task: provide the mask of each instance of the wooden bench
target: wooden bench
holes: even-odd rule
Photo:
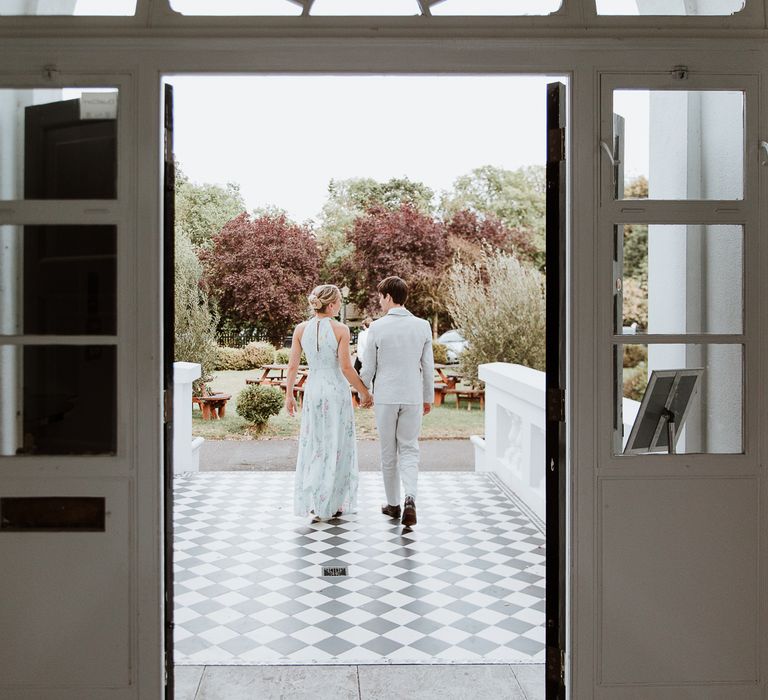
[[[223,418],[225,415],[227,401],[231,398],[231,394],[218,393],[215,394],[197,397],[193,396],[193,404],[197,404],[200,408],[204,420],[213,420]]]
[[[456,409],[460,408],[460,404],[462,400],[467,401],[467,410],[471,410],[471,408],[473,403],[478,403],[481,410],[484,410],[484,390],[480,389],[457,389],[451,392],[456,394]]]
[[[435,382],[434,387],[434,406],[438,407],[442,405],[448,389],[447,385],[441,382]]]

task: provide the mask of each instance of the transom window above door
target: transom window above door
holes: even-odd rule
[[[493,16],[548,15],[560,9],[562,0],[170,0],[171,9],[186,15],[293,16],[297,15],[324,16],[414,16],[418,15]]]
[[[736,14],[745,8],[746,0],[596,0],[597,15],[610,15],[635,16],[639,15],[654,16],[726,16]]]
[[[15,16],[24,15],[35,16],[132,16],[136,13],[137,0],[0,0],[0,15]]]

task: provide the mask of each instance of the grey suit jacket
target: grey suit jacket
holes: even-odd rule
[[[371,324],[362,361],[361,379],[373,394],[376,404],[411,404],[434,403],[434,365],[431,327],[428,321],[418,318],[401,306],[392,309],[384,316]]]

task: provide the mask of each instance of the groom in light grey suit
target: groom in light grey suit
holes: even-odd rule
[[[417,523],[415,500],[417,495],[419,456],[418,440],[423,416],[430,412],[434,396],[434,363],[430,322],[415,316],[404,307],[408,293],[407,283],[399,277],[391,276],[380,282],[377,288],[381,308],[385,315],[371,324],[362,361],[361,378],[373,395],[376,422],[380,440],[381,465],[387,502],[381,512],[393,518],[400,518],[400,481],[405,495],[401,523],[408,528]]]

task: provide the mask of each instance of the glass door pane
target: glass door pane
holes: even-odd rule
[[[681,426],[678,419],[679,437],[676,447],[677,453],[742,453],[743,440],[743,346],[736,344],[627,344],[614,346],[622,362],[622,374],[615,379],[621,384],[620,398],[616,406],[617,424],[624,427],[618,431],[614,449],[616,454],[623,453],[636,420],[653,371],[701,369],[701,378],[697,390],[690,400],[690,408]]]
[[[616,227],[616,245],[623,261],[621,275],[616,281],[616,288],[621,297],[622,313],[617,318],[615,333],[689,334],[694,333],[741,334],[743,327],[743,227],[736,225],[665,225],[627,224]]]
[[[671,90],[622,89],[613,91],[613,111],[624,119],[623,170],[623,187],[619,187],[618,199],[689,200],[741,200],[744,192],[744,93],[739,91]]]
[[[62,89],[0,89],[0,132],[2,140],[2,165],[0,169],[0,199],[115,199],[117,195],[117,134],[118,90],[110,88],[68,88]]]
[[[116,346],[82,346],[68,345],[32,346],[0,345],[0,390],[4,399],[0,404],[0,455],[28,454],[32,455],[115,454],[117,447],[117,415]]]

